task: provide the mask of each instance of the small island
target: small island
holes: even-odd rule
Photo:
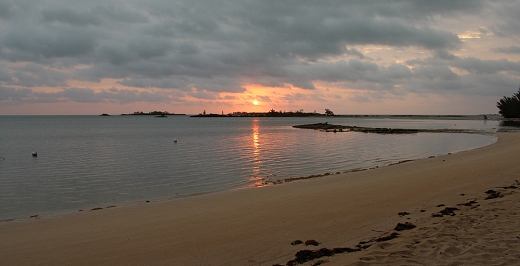
[[[146,113],[145,113],[141,111],[137,111],[137,112],[126,114],[120,114],[124,116],[126,115],[141,116],[145,116],[149,115],[156,116],[165,117],[168,115],[187,115],[185,114],[180,114],[172,113],[165,111],[153,111]]]

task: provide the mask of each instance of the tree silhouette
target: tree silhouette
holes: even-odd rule
[[[497,102],[497,107],[499,110],[499,114],[503,116],[505,118],[520,118],[520,89],[519,87],[519,91],[515,93],[512,97],[507,97],[505,96]]]
[[[334,116],[334,113],[329,109],[325,109],[325,112],[326,116]]]

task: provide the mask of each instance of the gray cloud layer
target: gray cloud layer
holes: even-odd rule
[[[499,11],[503,20],[495,25],[488,25],[498,34],[519,34],[517,11],[520,5],[514,1],[506,1],[490,4],[482,0],[404,0],[300,1],[214,0],[189,1],[169,0],[136,1],[132,0],[97,0],[77,2],[54,0],[9,0],[0,2],[0,83],[0,100],[53,101],[69,100],[80,102],[119,102],[181,100],[168,98],[161,90],[177,90],[183,95],[204,99],[215,99],[213,92],[244,92],[244,81],[272,87],[288,84],[305,89],[314,90],[316,81],[344,84],[345,88],[391,91],[398,85],[410,91],[424,91],[459,90],[472,94],[503,94],[507,87],[517,87],[520,63],[506,60],[496,61],[454,57],[450,52],[458,49],[464,45],[455,32],[436,28],[434,21],[439,18],[452,18],[475,14],[487,10]],[[406,65],[381,65],[355,48],[346,47],[376,45],[400,48],[414,47],[430,51],[436,55],[426,60],[409,61]],[[108,89],[98,92],[85,88],[75,88],[68,85],[70,80],[98,82],[105,78],[121,79],[120,84],[128,87],[157,89],[146,93],[128,89]],[[56,87],[63,88],[61,93],[34,93],[33,87]],[[496,47],[495,52],[518,53],[518,47]],[[345,54],[355,59],[335,61],[328,60]],[[502,86],[492,93],[482,86]],[[288,95],[287,99],[292,101],[304,95]],[[454,68],[466,71],[467,75],[455,74]]]

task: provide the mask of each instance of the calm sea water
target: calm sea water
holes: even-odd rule
[[[71,211],[116,205],[167,199],[227,190],[262,186],[265,181],[344,171],[351,169],[381,166],[407,159],[414,159],[471,149],[492,143],[497,139],[490,135],[429,133],[397,135],[387,135],[356,133],[330,133],[292,128],[293,125],[324,122],[357,126],[415,128],[457,128],[495,130],[500,126],[495,121],[380,119],[326,118],[191,118],[187,116],[171,116],[167,118],[155,118],[151,116],[0,116],[0,220],[5,219]],[[38,151],[38,157],[31,156],[33,151]]]

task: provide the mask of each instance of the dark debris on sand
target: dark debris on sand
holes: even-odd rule
[[[395,232],[391,233],[391,234],[367,241],[362,241],[354,248],[345,247],[343,248],[340,247],[331,249],[326,248],[322,248],[317,250],[301,250],[296,253],[294,259],[288,261],[285,265],[288,266],[292,266],[305,263],[311,261],[324,257],[330,257],[336,254],[347,253],[352,253],[361,251],[366,249],[370,247],[371,243],[378,242],[382,242],[389,241],[398,237],[400,235]],[[404,230],[409,230],[415,228],[415,225],[409,223],[405,223],[404,227],[409,228]],[[395,228],[400,228],[404,224],[399,224]],[[315,242],[319,244],[316,240],[309,240],[304,243],[311,241]],[[277,264],[272,265],[275,266],[281,266],[283,265]],[[295,242],[300,241],[298,240],[291,242],[292,245]]]
[[[312,245],[313,246],[318,246],[321,244],[315,240],[307,240],[306,242],[305,240],[305,245],[308,246]]]
[[[394,232],[394,233],[391,234],[387,236],[381,237],[375,240],[377,242],[383,242],[392,240],[398,237],[399,235],[399,234]]]
[[[362,241],[354,248],[332,248],[334,249],[323,248],[316,250],[301,250],[296,253],[294,259],[287,261],[286,266],[292,266],[305,263],[311,261],[321,258],[334,256],[335,254],[359,252],[371,247],[373,243],[389,241],[399,237],[399,233],[393,232],[391,234],[367,241]],[[446,207],[437,213],[432,213],[432,217],[454,216],[456,215],[455,211],[459,211],[459,209],[454,207],[447,207],[443,204],[441,204],[436,207]],[[394,231],[401,231],[414,229],[416,226],[409,222],[404,223],[398,223],[394,229]],[[488,195],[486,199],[498,198],[504,196],[501,193],[494,190],[489,190],[485,192]],[[458,204],[457,206],[472,206],[477,203],[476,199],[467,202]],[[515,185],[508,186],[499,188],[506,189],[518,189],[520,182],[516,181]],[[315,244],[319,245],[319,242],[312,240],[307,240],[304,245],[311,245]],[[304,243],[300,240],[296,240],[291,243],[293,245],[298,245]],[[320,265],[327,261],[319,260],[312,265]],[[406,212],[399,212],[399,216],[410,215]],[[272,266],[283,266],[279,264],[275,264]],[[425,210],[421,210],[423,213]]]
[[[291,241],[291,245],[296,245],[303,244],[303,241],[301,240],[296,240],[292,242]]]
[[[336,254],[345,253],[350,253],[354,252],[361,251],[361,249],[341,248],[327,249],[329,248],[322,248],[318,250],[301,250],[296,253],[294,259],[290,260],[286,263],[286,266],[291,266],[301,264],[317,259],[325,257],[330,257]],[[281,266],[280,264],[276,264],[272,266]]]
[[[399,231],[410,230],[415,228],[417,227],[413,224],[409,222],[404,222],[406,223],[398,223],[396,227],[394,229],[395,231]]]
[[[458,204],[458,206],[467,206],[469,207],[475,205],[473,204],[477,204],[478,203],[474,200],[469,201],[464,203]]]
[[[446,215],[447,216],[454,216],[456,215],[454,211],[460,210],[458,208],[452,207],[446,207],[446,208],[437,213],[433,213],[432,216],[433,217],[442,217]]]
[[[486,200],[493,199],[501,197],[501,193],[494,190],[489,190],[485,192],[488,196],[484,199]]]

